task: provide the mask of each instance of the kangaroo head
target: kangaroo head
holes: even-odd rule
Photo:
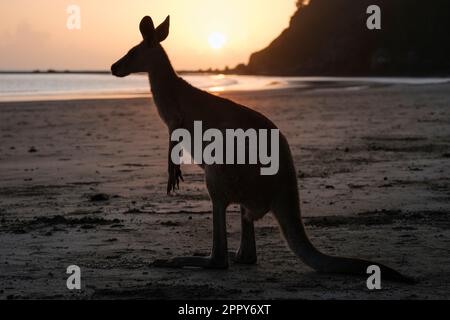
[[[169,16],[155,29],[152,19],[148,16],[146,16],[141,20],[139,28],[143,38],[143,41],[129,50],[127,54],[111,66],[112,74],[118,77],[124,77],[130,75],[131,73],[146,72],[150,72],[154,66],[158,64],[164,56],[164,51],[160,44],[160,43],[166,39],[169,33],[170,18]]]

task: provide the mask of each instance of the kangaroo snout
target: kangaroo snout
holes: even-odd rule
[[[129,73],[125,72],[121,66],[120,61],[119,61],[115,63],[111,66],[111,72],[114,76],[119,77],[124,77],[129,75]]]

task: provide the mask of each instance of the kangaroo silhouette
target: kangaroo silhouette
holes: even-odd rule
[[[226,209],[231,204],[239,204],[241,212],[241,233],[240,246],[235,256],[236,263],[255,264],[257,260],[254,229],[254,221],[261,218],[270,211],[274,214],[289,247],[305,264],[322,273],[336,273],[358,275],[365,275],[369,265],[379,265],[383,279],[409,283],[413,280],[382,264],[359,259],[331,256],[323,253],[314,247],[307,235],[301,217],[296,172],[289,146],[285,137],[280,132],[279,151],[279,171],[274,175],[261,175],[259,165],[227,164],[200,165],[204,169],[206,185],[212,202],[213,212],[213,242],[211,255],[207,257],[178,257],[167,260],[156,260],[153,265],[161,267],[198,267],[223,269],[229,267],[226,226]],[[187,129],[193,137],[194,121],[202,121],[204,129],[215,128],[220,130],[231,129],[278,129],[271,121],[260,113],[227,99],[213,95],[192,86],[177,75],[165,51],[160,43],[167,38],[169,32],[170,16],[156,28],[150,16],[145,16],[140,23],[139,28],[144,40],[111,66],[112,74],[118,77],[124,77],[132,73],[143,72],[148,73],[153,98],[160,116],[169,129],[169,135],[178,128]],[[174,143],[169,140],[168,175],[167,194],[175,189],[183,178],[179,165],[173,163],[170,156]]]

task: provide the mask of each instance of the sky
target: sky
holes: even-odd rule
[[[199,69],[233,67],[240,63],[247,63],[251,53],[264,48],[286,28],[296,8],[296,0],[127,0],[13,0],[1,0],[0,5],[0,70],[26,70],[45,69],[72,70],[107,70],[114,61],[118,59],[141,40],[138,26],[142,17],[149,14],[157,27],[170,13],[171,25],[169,37],[163,43],[176,70],[194,70]],[[80,9],[80,29],[67,29],[67,20],[71,17],[67,10],[70,5],[77,5]]]

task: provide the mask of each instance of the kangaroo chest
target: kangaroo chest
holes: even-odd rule
[[[182,119],[176,99],[174,97],[166,96],[161,96],[157,94],[154,94],[154,101],[160,117],[167,126],[171,129],[175,129],[181,125]]]

